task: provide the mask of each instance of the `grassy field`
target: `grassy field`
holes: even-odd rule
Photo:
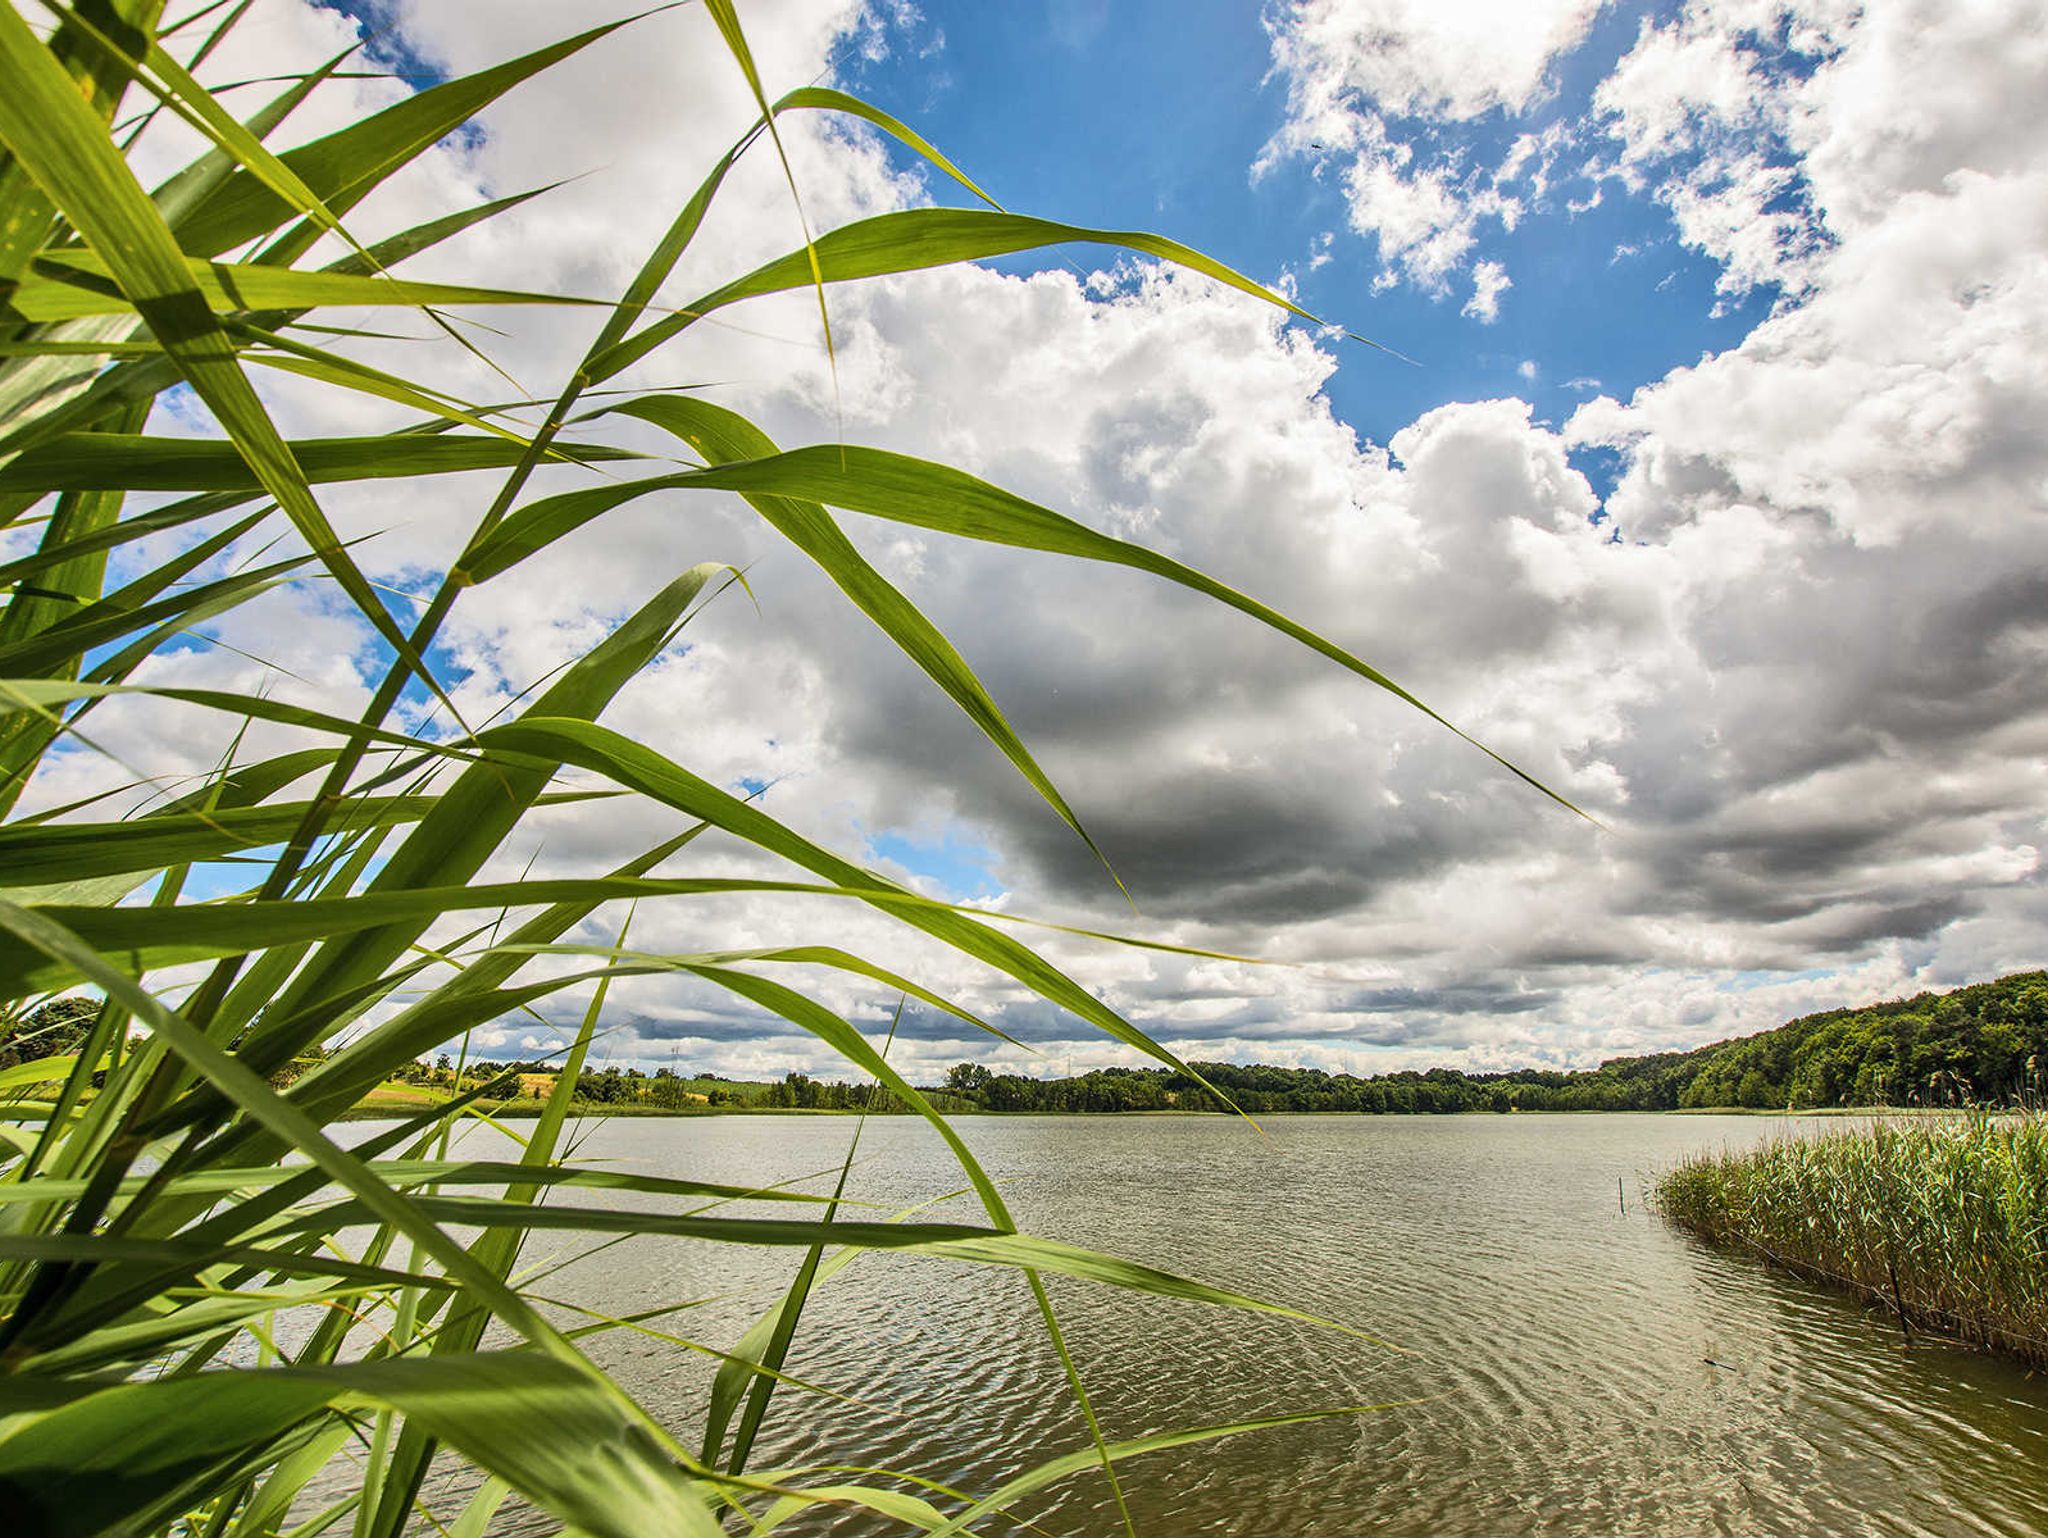
[[[1655,1206],[1672,1221],[1709,1241],[1743,1249],[1806,1276],[1837,1285],[1892,1313],[1908,1331],[1920,1330],[2048,1364],[2048,1115],[2038,1112],[1920,1120],[1904,1126],[1888,1119],[1815,1137],[1778,1139],[1743,1153],[1701,1154],[1663,1175],[1652,1189]]]

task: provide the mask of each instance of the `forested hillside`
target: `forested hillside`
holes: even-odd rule
[[[1611,1059],[1592,1071],[1467,1074],[1442,1068],[1361,1078],[1309,1069],[1203,1063],[1193,1065],[1202,1076],[1250,1111],[1453,1112],[1471,1110],[1662,1110],[1705,1107],[1810,1108],[1864,1105],[1940,1106],[2042,1099],[2048,1090],[2048,972],[2035,971],[1937,994],[1807,1015],[1769,1031],[1683,1052]],[[1037,1080],[961,1064],[947,1086],[999,1111],[1102,1111],[1219,1109],[1217,1101],[1190,1076],[1161,1069],[1110,1069],[1062,1080]]]

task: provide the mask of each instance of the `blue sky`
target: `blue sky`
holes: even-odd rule
[[[1515,281],[1491,324],[1460,312],[1469,283],[1432,295],[1406,283],[1376,294],[1377,242],[1347,233],[1344,197],[1328,168],[1295,158],[1254,179],[1252,169],[1287,112],[1287,85],[1274,77],[1259,7],[1240,3],[1073,4],[936,6],[885,59],[869,62],[849,45],[840,66],[857,90],[916,127],[1008,206],[1079,224],[1143,228],[1174,236],[1267,281],[1291,273],[1303,307],[1417,360],[1413,368],[1350,346],[1328,393],[1342,419],[1379,442],[1443,402],[1512,394],[1531,400],[1540,417],[1561,421],[1597,387],[1621,398],[1676,366],[1735,344],[1768,312],[1778,290],[1767,285],[1732,303],[1714,291],[1721,267],[1678,243],[1669,215],[1648,194],[1605,183],[1597,206],[1575,213],[1597,190],[1587,177],[1564,176],[1513,231],[1487,226],[1474,256],[1503,262]],[[1669,15],[1671,7],[1609,7],[1553,72],[1555,89],[1526,114],[1496,108],[1469,122],[1400,121],[1411,141],[1476,166],[1499,164],[1519,135],[1586,116],[1593,91],[1633,42],[1644,19]],[[938,201],[967,201],[959,189],[933,178]],[[1013,271],[1044,264],[1019,256]]]

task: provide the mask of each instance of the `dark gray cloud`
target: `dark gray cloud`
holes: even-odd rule
[[[1397,1013],[1511,1015],[1552,1009],[1562,1001],[1562,995],[1549,991],[1528,991],[1498,982],[1475,981],[1432,988],[1410,987],[1381,988],[1361,991],[1344,999],[1339,1008],[1363,1014]]]

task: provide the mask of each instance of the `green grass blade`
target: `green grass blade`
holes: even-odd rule
[[[683,306],[673,316],[650,325],[591,362],[589,371],[593,381],[607,380],[710,313],[742,300],[819,283],[836,283],[924,269],[1063,244],[1088,243],[1133,250],[1187,267],[1311,322],[1317,318],[1283,296],[1182,243],[1146,232],[1108,230],[1069,225],[995,210],[917,208],[887,213],[846,225],[816,238],[805,250],[790,253]]]
[[[776,152],[805,243],[803,252],[810,284],[815,293],[826,355],[833,360],[836,381],[836,355],[823,274],[792,165],[781,137],[775,113],[768,100],[739,16],[731,0],[702,0],[751,91]]]
[[[372,897],[472,878],[544,791],[555,767],[544,761],[484,761],[467,768],[441,796],[440,803],[393,854],[368,888]],[[540,695],[531,709],[563,712],[578,718],[595,717],[630,679],[665,649],[705,588],[728,568],[707,564],[692,568],[664,587]],[[382,972],[424,931],[425,923],[405,923],[340,939],[315,955],[284,997],[282,1008],[294,1008],[320,993],[350,986]]]
[[[590,305],[592,301],[525,291],[358,275],[330,270],[305,271],[260,264],[231,264],[193,260],[186,262],[186,282],[216,313],[242,314],[336,306],[352,308],[476,305]],[[87,251],[67,251],[37,262],[35,272],[20,283],[8,302],[23,319],[37,324],[129,312],[133,306],[111,279],[111,266]]]
[[[1254,598],[1159,552],[1105,534],[956,469],[879,449],[834,445],[797,449],[766,459],[735,463],[605,489],[616,505],[651,490],[694,486],[810,500],[941,533],[1129,567],[1168,580],[1235,609],[1307,647],[1420,710],[1552,800],[1583,817],[1577,807],[1524,770],[1464,732],[1380,670]],[[480,581],[561,535],[570,520],[581,522],[607,509],[594,504],[563,505],[537,503],[507,523],[465,562]]]
[[[640,1538],[658,1531],[715,1537],[721,1532],[688,1482],[665,1460],[659,1443],[573,1367],[551,1358],[493,1352],[460,1359],[405,1359],[253,1372],[210,1373],[180,1380],[112,1387],[62,1406],[0,1444],[0,1476],[21,1493],[22,1509],[54,1538],[100,1534],[228,1456],[260,1447],[326,1408],[392,1408],[421,1423],[507,1483],[594,1536]]]
[[[240,162],[222,148],[207,151],[153,190],[151,196],[175,232],[187,215],[199,206],[235,172]],[[245,131],[260,140],[275,131],[297,108],[312,96],[357,49],[352,47],[337,54],[318,69],[290,83],[287,89],[245,120]]]
[[[57,209],[18,160],[0,155],[0,282],[19,277],[30,258],[46,241]],[[50,57],[73,83],[71,88],[90,108],[104,130],[111,122],[127,82],[127,72],[76,26],[61,22],[49,42]],[[100,8],[103,17],[130,35],[145,36],[162,11],[162,0],[116,0]]]
[[[517,85],[627,24],[615,21],[488,69],[416,92],[385,110],[278,158],[329,210],[344,211],[357,203],[384,180]],[[196,257],[213,257],[265,235],[290,216],[292,208],[258,177],[242,170],[214,194],[178,229],[182,245]]]
[[[575,1039],[554,1084],[532,1138],[523,1151],[521,1165],[537,1173],[547,1167],[560,1140],[571,1107],[574,1091],[601,1016],[610,981],[608,974],[598,981]],[[435,1440],[429,1427],[407,1424],[390,1462],[384,1499],[360,1529],[367,1535],[400,1533],[409,1506],[432,1459]],[[489,1321],[488,1311],[473,1308],[452,1313],[430,1349],[436,1357],[475,1351]],[[526,1235],[522,1229],[510,1228],[483,1233],[474,1247],[476,1261],[496,1275],[507,1278],[515,1265]],[[537,1178],[510,1182],[503,1196],[508,1207],[531,1205],[544,1183]],[[488,996],[471,993],[459,996],[458,1002],[469,1003]],[[631,909],[619,932],[621,943],[631,924]]]
[[[323,1064],[294,1090],[312,1109],[321,1104],[336,1110],[350,1106],[389,1071],[416,1054],[406,1049],[422,1016],[464,1000],[488,997],[526,964],[520,947],[551,943],[593,913],[603,899],[557,901],[519,926],[499,950],[471,961],[463,971],[428,997],[393,1016]],[[685,847],[705,830],[701,824],[658,844],[611,871],[608,880],[635,881]],[[302,1042],[288,1037],[282,1047],[295,1052]],[[516,1011],[517,1003],[508,1003],[498,1014]]]
[[[35,566],[36,586],[47,596],[31,599],[17,591],[0,617],[0,645],[10,644],[75,614],[80,607],[98,598],[104,589],[106,558],[104,550],[64,554],[80,543],[115,527],[125,500],[118,491],[62,495],[40,542]],[[123,427],[138,430],[147,414],[147,406],[132,407]]]
[[[175,622],[175,630],[188,630],[198,623],[272,591],[309,563],[302,557],[246,570],[216,581],[189,586],[164,599],[130,608],[129,601],[138,596],[124,592],[85,609],[69,622],[51,628],[0,650],[0,670],[12,676],[65,676],[74,672],[87,651],[113,643],[135,631]],[[150,574],[147,586],[169,585],[161,570]],[[212,550],[197,558],[210,559]]]
[[[862,99],[832,88],[811,86],[797,89],[784,95],[773,105],[776,113],[799,109],[832,111],[862,119],[898,140],[990,207],[999,209],[1001,205],[947,157],[914,130],[894,117]]]
[[[0,900],[0,926],[34,947],[74,967],[130,1011],[180,1057],[227,1095],[242,1113],[297,1150],[335,1182],[346,1188],[365,1213],[407,1235],[421,1252],[438,1262],[449,1278],[541,1351],[558,1383],[573,1377],[591,1403],[601,1399],[614,1413],[623,1411],[635,1434],[627,1488],[647,1489],[646,1475],[658,1471],[659,1519],[680,1528],[714,1535],[717,1531],[688,1487],[674,1475],[670,1460],[687,1461],[687,1456],[563,1337],[561,1332],[489,1270],[477,1264],[465,1246],[439,1226],[419,1202],[390,1188],[357,1156],[329,1140],[319,1126],[175,1012],[102,961],[63,928],[39,914]],[[25,1342],[19,1313],[12,1322],[17,1349]]]
[[[1022,1051],[1034,1050],[955,1002],[894,971],[834,946],[806,945],[703,953],[684,956],[663,956],[648,952],[592,945],[556,944],[529,948],[539,954],[601,956],[629,966],[640,962],[667,969],[694,964],[724,966],[748,961],[823,966],[872,979],[899,993],[913,997]],[[514,949],[500,945],[497,950]]]
[[[773,527],[812,560],[870,620],[957,705],[1108,870],[1109,863],[1068,802],[1030,752],[983,683],[947,637],[921,611],[865,559],[824,507],[814,501],[786,497],[749,495],[749,504]],[[773,440],[740,414],[692,397],[664,396],[635,399],[607,411],[649,421],[684,440],[711,464],[768,459],[778,452]]]
[[[185,439],[111,433],[73,434],[21,455],[0,468],[0,489],[40,487],[46,490],[255,491],[264,489],[259,477],[232,445],[208,439]],[[308,483],[413,477],[504,467],[518,462],[527,445],[498,436],[445,433],[302,440],[288,446]],[[624,450],[595,446],[559,448],[556,457],[579,462],[601,462],[641,457]]]
[[[655,798],[720,827],[817,874],[963,952],[1005,972],[1120,1041],[1177,1070],[1193,1072],[1170,1053],[1030,949],[984,923],[946,905],[925,905],[904,889],[821,848],[770,817],[647,748],[595,724],[528,717],[507,726],[489,729],[478,738],[517,751],[536,752],[601,773],[621,786]]]
[[[211,811],[165,812],[117,823],[66,823],[0,827],[0,888],[55,884],[211,860],[280,843],[307,813],[308,802],[228,808]],[[417,822],[435,808],[438,798],[426,794],[352,798],[336,831],[351,834]],[[535,805],[573,804],[593,799],[589,792],[544,795]]]
[[[347,554],[289,450],[235,360],[234,349],[199,290],[168,226],[104,133],[104,128],[14,8],[0,8],[0,66],[11,85],[0,97],[0,138],[105,262],[125,297],[169,352],[263,485],[365,618],[430,688],[437,688],[431,672]]]
[[[1251,1312],[1331,1330],[1389,1351],[1401,1349],[1361,1331],[1325,1318],[1102,1252],[1005,1229],[967,1225],[837,1221],[827,1224],[775,1218],[723,1218],[553,1204],[512,1211],[484,1198],[421,1196],[412,1199],[421,1214],[451,1225],[646,1234],[719,1243],[799,1248],[821,1243],[921,1255],[958,1262],[1064,1275],[1146,1294]],[[365,1219],[374,1209],[346,1200],[296,1225],[324,1228]]]
[[[628,1191],[644,1194],[724,1200],[753,1200],[807,1204],[826,1203],[827,1198],[811,1194],[640,1174],[606,1167],[464,1159],[381,1159],[374,1166],[380,1178],[400,1189],[423,1185],[535,1186]],[[303,1166],[211,1168],[175,1177],[158,1188],[170,1195],[227,1195],[264,1189],[303,1176]],[[85,1180],[42,1179],[28,1184],[0,1182],[0,1205],[73,1200],[85,1194]],[[68,1072],[72,1059],[52,1058],[0,1070],[0,1087],[45,1082],[45,1074]],[[119,1194],[131,1195],[144,1188],[145,1177],[130,1177],[119,1187]]]

